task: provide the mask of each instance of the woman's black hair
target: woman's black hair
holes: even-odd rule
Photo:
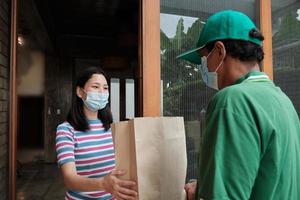
[[[104,72],[100,67],[88,67],[80,73],[77,79],[73,92],[72,104],[69,112],[67,117],[67,121],[72,125],[75,130],[81,131],[85,131],[89,130],[89,125],[83,110],[83,103],[82,99],[77,96],[76,93],[76,89],[77,87],[84,88],[85,85],[88,80],[95,74],[100,74],[104,76],[108,83],[108,78]],[[104,126],[105,130],[109,129],[112,122],[112,114],[109,106],[107,103],[106,107],[98,111],[98,119],[100,119]]]
[[[230,39],[225,39],[223,40],[218,40],[220,41],[224,44],[226,51],[231,57],[236,58],[242,61],[254,61],[261,62],[264,58],[264,52],[262,46],[259,45],[249,41],[238,40]],[[263,42],[264,38],[263,35],[256,29],[255,28],[251,30],[250,29],[249,36],[257,39]],[[213,49],[216,41],[215,41],[208,43],[205,47],[210,51]]]

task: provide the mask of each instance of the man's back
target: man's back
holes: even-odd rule
[[[199,197],[206,199],[214,198],[267,200],[280,199],[300,199],[300,126],[298,116],[291,102],[287,96],[267,78],[258,78],[266,76],[262,73],[258,72],[251,72],[240,80],[234,85],[224,89],[217,93],[210,104],[208,110],[207,123],[207,127],[204,138],[204,146],[200,170],[199,189]],[[208,177],[213,177],[210,181]]]

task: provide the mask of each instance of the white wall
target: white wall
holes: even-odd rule
[[[36,51],[32,51],[19,48],[18,54],[17,73],[17,94],[23,96],[40,96],[44,94],[45,88],[45,56],[42,52]]]
[[[110,100],[111,110],[113,117],[113,122],[119,122],[120,120],[120,80],[116,78],[111,78],[110,93]]]
[[[126,95],[126,119],[131,119],[135,117],[135,89],[134,91],[135,86],[134,79],[126,79],[126,84],[125,88],[126,92],[125,91]]]

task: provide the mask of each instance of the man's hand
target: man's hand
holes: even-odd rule
[[[195,199],[195,195],[197,183],[197,181],[193,181],[191,182],[190,182],[185,185],[185,189],[187,194],[187,200],[193,200]]]

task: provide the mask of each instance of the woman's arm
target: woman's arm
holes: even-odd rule
[[[61,171],[63,176],[64,182],[66,187],[71,190],[84,191],[91,191],[104,190],[107,192],[111,193],[114,197],[122,199],[134,200],[138,193],[132,188],[136,185],[134,181],[121,180],[117,177],[122,176],[127,172],[118,170],[114,170],[109,174],[104,177],[98,178],[91,178],[83,177],[77,174],[75,164],[74,162],[69,162],[61,165]]]

